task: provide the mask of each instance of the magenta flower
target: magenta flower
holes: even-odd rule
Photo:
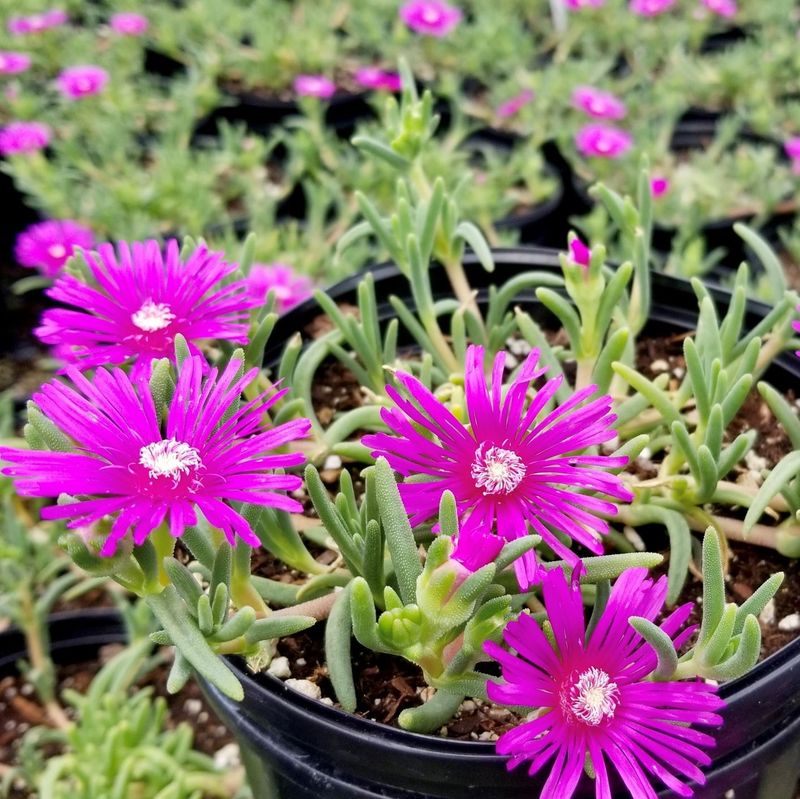
[[[10,51],[2,51],[0,54],[0,75],[6,75],[19,74],[29,69],[31,64],[31,57],[25,53]]]
[[[334,82],[322,75],[304,75],[298,75],[294,80],[293,87],[296,93],[300,96],[307,96],[328,99],[332,97],[336,91],[336,86]]]
[[[535,95],[533,91],[526,88],[513,97],[500,104],[496,109],[496,113],[499,118],[508,118],[517,114],[523,107],[534,99]]]
[[[64,359],[85,369],[107,364],[121,364],[134,360],[136,371],[148,371],[152,358],[174,358],[175,336],[182,334],[195,354],[200,352],[197,343],[203,340],[220,338],[242,344],[247,344],[248,312],[256,303],[250,298],[246,281],[235,281],[223,286],[220,282],[238,267],[224,261],[222,252],[209,252],[203,244],[182,262],[177,241],[169,240],[164,256],[157,241],[119,243],[116,253],[111,244],[101,244],[97,251],[85,254],[93,284],[68,273],[61,274],[46,294],[76,309],[55,308],[44,312],[41,326],[34,331],[44,343],[57,348]]]
[[[654,176],[651,180],[651,193],[654,198],[657,198],[662,196],[668,192],[670,187],[670,183],[669,179],[663,176]]]
[[[100,67],[92,65],[79,65],[64,69],[55,80],[58,89],[65,98],[76,99],[97,94],[103,91],[107,84],[110,76],[107,71]]]
[[[525,612],[505,627],[505,643],[519,654],[514,655],[490,641],[485,646],[487,653],[501,664],[505,683],[487,682],[488,696],[495,702],[539,708],[537,717],[502,735],[496,746],[498,754],[509,755],[509,770],[529,760],[531,776],[555,758],[540,799],[570,799],[578,786],[588,754],[596,774],[595,791],[597,799],[612,799],[608,764],[616,770],[633,798],[655,799],[656,793],[649,779],[652,774],[678,796],[692,796],[687,780],[705,783],[700,767],[712,762],[704,750],[714,745],[714,737],[689,725],[718,726],[723,722],[717,712],[725,705],[713,686],[701,681],[684,682],[648,681],[658,662],[653,650],[629,623],[630,616],[640,616],[654,622],[663,606],[667,591],[666,576],[653,583],[642,569],[629,569],[614,584],[606,607],[592,633],[586,634],[580,590],[569,584],[561,569],[554,569],[543,578],[543,595],[555,643],[551,642],[534,619]],[[694,631],[692,627],[680,631],[692,609],[691,602],[675,610],[659,627],[680,647]]]
[[[362,86],[366,88],[381,91],[386,91],[396,93],[402,91],[402,81],[401,77],[398,73],[386,71],[374,66],[367,66],[357,69],[355,75],[356,81]]]
[[[572,262],[586,268],[590,265],[591,257],[591,250],[586,244],[576,237],[569,242],[570,254],[570,258]]]
[[[605,0],[565,0],[566,7],[572,10],[579,10],[585,8],[599,8],[605,5]]]
[[[94,246],[93,232],[88,228],[72,220],[48,220],[31,225],[18,235],[15,245],[15,258],[20,265],[35,268],[47,277],[53,278],[60,272],[67,261],[73,254],[76,248],[87,250]]]
[[[48,145],[51,139],[51,132],[48,126],[37,122],[17,121],[0,128],[0,155],[5,156],[30,153],[43,149]]]
[[[800,136],[795,137],[791,137],[784,142],[784,149],[788,157],[793,160],[800,160]]]
[[[675,4],[676,0],[630,0],[629,9],[634,13],[640,16],[650,17],[657,16],[666,12]]]
[[[737,3],[733,0],[701,0],[702,4],[711,12],[725,18],[732,18],[737,14],[738,10]]]
[[[595,118],[618,119],[625,117],[627,110],[625,104],[613,94],[590,86],[579,86],[572,93],[572,104],[576,108]]]
[[[152,530],[167,522],[172,536],[180,536],[187,526],[197,524],[197,510],[233,544],[236,536],[252,545],[260,545],[249,523],[229,502],[245,502],[292,511],[302,511],[300,502],[276,492],[297,490],[302,484],[300,477],[273,473],[275,469],[301,465],[305,459],[301,453],[270,454],[288,443],[308,434],[310,422],[303,418],[263,430],[264,413],[285,391],[279,392],[267,399],[265,394],[237,408],[241,393],[259,374],[255,368],[236,378],[242,362],[233,359],[219,376],[215,368],[203,379],[208,364],[198,356],[184,361],[166,417],[162,424],[145,380],[134,380],[122,370],[99,369],[91,381],[74,368],[67,372],[75,387],[59,381],[48,383],[33,398],[40,410],[76,444],[73,452],[0,449],[0,458],[12,464],[1,472],[14,478],[20,495],[52,498],[64,494],[81,499],[42,509],[44,519],[70,519],[69,528],[81,528],[110,515],[115,517],[100,553],[105,556],[114,555],[119,541],[132,532],[134,544],[142,544]]]
[[[467,572],[474,572],[494,561],[504,546],[504,540],[484,528],[471,526],[461,530],[456,540],[456,544],[450,558],[462,565]]]
[[[579,558],[550,531],[554,528],[595,552],[602,552],[601,536],[608,531],[608,523],[594,514],[616,514],[614,502],[582,492],[594,492],[629,502],[631,495],[617,476],[601,470],[625,466],[628,458],[582,455],[581,451],[612,439],[615,418],[608,395],[589,400],[597,388],[593,385],[576,392],[569,400],[545,416],[542,411],[562,383],[561,376],[548,380],[529,403],[526,399],[532,383],[546,371],[537,367],[538,349],[529,355],[507,392],[503,392],[504,351],[496,355],[489,385],[484,370],[484,349],[473,345],[467,350],[464,379],[468,427],[413,376],[402,371],[395,374],[409,398],[390,386],[386,389],[396,407],[382,409],[381,417],[392,433],[373,433],[361,439],[375,457],[382,456],[404,477],[425,475],[428,480],[401,483],[400,490],[413,526],[436,516],[442,491],[452,490],[463,521],[462,534],[475,527],[494,532],[506,541],[525,536],[528,524],[559,555],[578,568]],[[522,588],[537,580],[538,568],[534,554],[530,552],[515,562],[517,576]]]
[[[446,36],[459,25],[463,16],[462,11],[458,8],[450,5],[442,0],[410,0],[401,6],[399,13],[402,20],[410,29],[419,34],[441,38]]]
[[[313,290],[313,281],[308,277],[297,273],[289,266],[281,263],[269,264],[257,264],[252,266],[247,278],[249,293],[256,305],[263,305],[270,290],[275,297],[278,314],[286,311],[309,298]]]
[[[26,16],[12,17],[8,22],[7,28],[12,35],[18,36],[33,33],[38,33],[45,30],[64,25],[68,22],[68,15],[62,10],[58,9],[54,9],[42,13]]]
[[[580,154],[587,157],[619,158],[627,152],[632,145],[632,137],[628,132],[617,127],[600,124],[590,124],[581,128],[576,135],[575,140],[576,146]]]
[[[133,36],[141,36],[148,30],[149,24],[147,17],[134,12],[120,12],[114,14],[110,17],[109,24],[112,30],[120,35]]]

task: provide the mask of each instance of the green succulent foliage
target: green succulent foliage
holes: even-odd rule
[[[185,722],[172,729],[168,728],[166,700],[153,697],[151,688],[131,691],[131,687],[146,665],[152,645],[148,640],[140,640],[118,654],[95,676],[86,694],[65,690],[64,698],[73,710],[76,721],[63,731],[38,727],[28,731],[21,742],[19,759],[21,766],[5,778],[6,789],[19,778],[43,799],[109,799],[138,796],[160,799],[200,799],[204,797],[232,797],[240,788],[241,778],[217,767],[210,758],[193,749],[193,731]],[[54,745],[61,751],[52,756]]]

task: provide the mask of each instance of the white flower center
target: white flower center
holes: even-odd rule
[[[516,488],[526,475],[526,467],[518,455],[511,450],[495,446],[487,447],[483,443],[477,450],[471,469],[471,475],[475,482],[477,488],[483,489],[484,495],[497,494],[509,494]]]
[[[606,109],[606,104],[605,99],[595,96],[589,99],[589,109],[595,113],[605,113]]]
[[[433,7],[426,7],[422,13],[422,19],[425,23],[432,24],[438,23],[440,21],[441,15],[439,10]]]
[[[154,332],[166,328],[176,318],[168,305],[163,303],[154,303],[152,299],[147,299],[142,305],[139,310],[131,315],[132,322],[140,329],[146,332]]]
[[[603,153],[611,151],[612,146],[610,141],[606,139],[599,139],[596,143],[596,147],[597,151]]]
[[[83,78],[78,78],[75,83],[75,87],[77,91],[84,92],[90,91],[93,87],[93,83],[91,79],[85,77]]]
[[[570,713],[578,720],[591,726],[596,726],[605,720],[613,718],[620,701],[619,693],[617,684],[611,681],[609,675],[604,671],[595,667],[591,667],[580,675],[562,694],[561,700],[562,708]]]
[[[55,259],[59,259],[63,258],[66,254],[66,248],[61,244],[53,244],[48,247],[47,251],[50,256]]]
[[[202,465],[198,450],[184,442],[171,438],[151,443],[140,448],[139,464],[147,469],[151,479],[163,477],[168,477],[176,481],[183,475],[189,474],[191,470]]]

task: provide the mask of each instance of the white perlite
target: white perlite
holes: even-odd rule
[[[292,679],[294,678],[285,680],[285,685],[316,700],[320,700],[322,695],[320,687],[316,684],[308,680],[302,679]]]
[[[778,629],[784,632],[788,632],[800,630],[800,613],[793,613],[781,619],[778,623]]]
[[[241,765],[239,746],[235,743],[229,743],[218,750],[214,756],[214,764],[216,768],[223,770],[230,770],[236,768]]]
[[[288,658],[284,657],[277,657],[273,659],[268,668],[268,673],[279,679],[287,679],[292,675]]]
[[[763,610],[759,615],[759,619],[762,623],[770,625],[775,623],[776,616],[776,612],[774,599],[770,599],[766,604]]]

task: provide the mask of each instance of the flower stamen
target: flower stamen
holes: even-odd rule
[[[525,477],[527,470],[525,464],[514,451],[496,446],[490,446],[487,450],[485,442],[476,450],[475,459],[471,468],[471,475],[477,488],[483,489],[484,495],[497,494],[510,494]]]
[[[151,299],[147,299],[138,310],[131,315],[132,322],[141,330],[147,332],[154,332],[166,328],[175,319],[175,315],[171,311],[170,307],[164,303],[156,303]]]
[[[620,701],[617,683],[611,681],[609,675],[604,671],[595,667],[591,667],[579,675],[577,680],[571,679],[562,693],[561,700],[562,709],[573,716],[576,720],[591,726],[596,726],[605,720],[613,718]]]
[[[183,475],[189,474],[191,470],[196,469],[202,465],[198,450],[186,443],[171,438],[155,442],[141,447],[139,457],[139,464],[147,469],[151,479],[156,479],[162,477],[168,477],[176,481]]]

